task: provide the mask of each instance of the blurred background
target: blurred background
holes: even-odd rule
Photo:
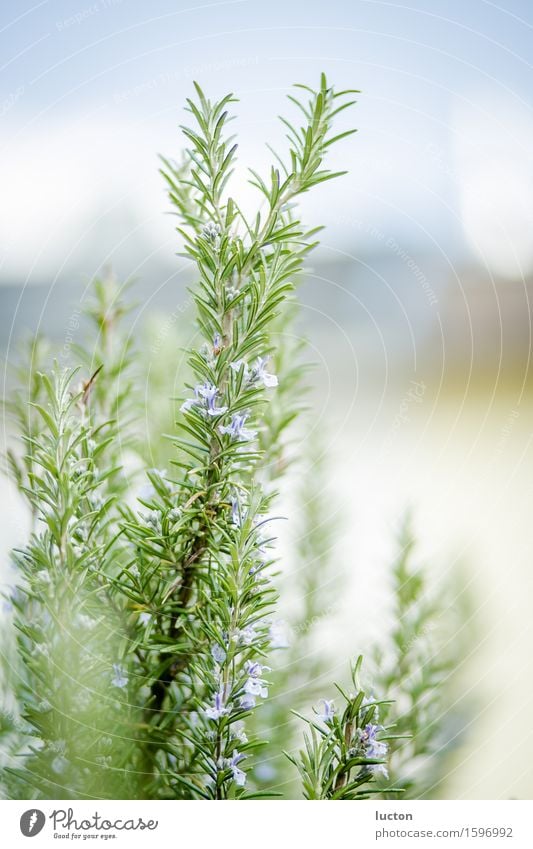
[[[533,693],[531,646],[531,495],[533,401],[530,368],[533,279],[533,70],[530,62],[533,10],[525,0],[495,2],[343,0],[297,2],[141,0],[23,0],[0,11],[0,345],[7,360],[24,334],[47,333],[69,355],[89,279],[109,264],[120,278],[136,278],[135,296],[140,303],[130,330],[145,350],[147,367],[168,375],[168,396],[174,392],[178,355],[167,342],[175,325],[191,327],[192,311],[186,288],[193,280],[189,266],[175,254],[180,247],[159,174],[157,154],[179,155],[184,102],[196,78],[212,98],[234,90],[241,157],[232,192],[252,204],[253,191],[246,183],[246,165],[265,171],[270,159],[265,140],[283,151],[284,137],[276,114],[292,114],[285,96],[292,82],[315,84],[322,69],[337,87],[361,89],[353,119],[360,132],[334,148],[329,167],[350,169],[348,176],[320,187],[304,204],[304,219],[327,226],[301,290],[302,326],[316,360],[313,429],[325,435],[330,459],[323,522],[341,518],[334,555],[345,586],[323,638],[332,651],[331,677],[340,676],[348,660],[387,625],[387,598],[382,586],[401,515],[411,506],[420,550],[436,577],[455,574],[471,600],[475,639],[457,658],[464,692],[474,704],[466,732],[448,763],[440,795],[449,798],[531,798],[533,743],[529,720]],[[0,523],[3,555],[25,537],[26,521],[9,485],[2,483]]]

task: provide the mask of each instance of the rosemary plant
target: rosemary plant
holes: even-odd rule
[[[194,295],[204,346],[189,355],[194,381],[182,405],[174,475],[150,474],[153,496],[145,502],[145,524],[130,512],[124,527],[135,548],[141,576],[134,602],[150,619],[140,638],[146,673],[156,668],[146,705],[146,769],[154,772],[149,792],[159,792],[163,770],[167,776],[167,791],[207,798],[246,797],[244,764],[263,742],[245,735],[244,721],[268,692],[268,669],[263,662],[272,645],[271,630],[276,594],[269,571],[271,531],[268,513],[271,495],[262,491],[257,471],[264,462],[257,437],[262,428],[268,396],[278,386],[278,377],[268,369],[273,324],[289,296],[293,280],[312,246],[316,230],[306,230],[290,212],[298,195],[337,175],[323,167],[324,154],[336,138],[330,135],[333,117],[348,104],[345,92],[335,93],[322,77],[319,91],[308,90],[309,104],[296,100],[306,122],[300,131],[287,122],[290,147],[288,163],[272,168],[267,181],[254,171],[251,180],[267,203],[250,222],[225,190],[231,176],[236,149],[233,138],[226,135],[230,95],[212,104],[197,85],[197,101],[187,101],[196,126],[182,128],[190,146],[184,164],[177,166],[165,159],[163,171],[180,224],[186,252],[196,265],[199,279]]]
[[[19,691],[34,742],[30,742],[23,769],[9,768],[15,779],[26,782],[44,797],[94,796],[103,792],[111,798],[127,795],[126,769],[129,755],[131,708],[120,690],[113,686],[125,681],[120,663],[121,614],[106,591],[106,572],[113,572],[117,556],[115,533],[109,519],[112,503],[107,484],[115,470],[97,467],[111,439],[106,424],[94,427],[87,409],[88,389],[83,387],[75,395],[71,391],[74,373],[55,370],[51,378],[41,375],[47,406],[35,403],[36,412],[44,421],[40,436],[25,439],[32,458],[27,484],[23,488],[40,525],[24,548],[13,552],[23,580],[13,600],[19,650],[24,672]]]
[[[404,798],[417,798],[432,793],[441,779],[450,747],[449,739],[457,736],[461,723],[457,721],[463,708],[455,683],[456,658],[466,652],[470,638],[468,593],[463,589],[458,593],[454,579],[449,579],[437,589],[431,587],[428,572],[418,560],[411,516],[407,513],[398,536],[398,552],[391,569],[393,597],[393,627],[387,639],[383,639],[373,650],[374,681],[376,688],[393,699],[382,711],[385,720],[393,723],[398,736],[391,742],[391,763],[399,778],[396,783],[402,787]]]
[[[384,786],[379,787],[380,776],[388,780],[388,772],[386,762],[389,746],[388,741],[397,737],[391,733],[391,727],[378,724],[380,709],[386,702],[367,697],[358,680],[363,659],[360,655],[352,670],[353,692],[347,693],[337,684],[345,707],[338,713],[334,701],[322,700],[323,708],[313,720],[303,718],[311,732],[304,736],[305,747],[297,757],[287,754],[297,768],[302,778],[305,799],[322,799],[345,800],[362,799],[384,792]],[[397,788],[388,786],[387,793],[398,792]]]
[[[287,612],[283,630],[287,645],[276,666],[276,672],[269,698],[256,720],[267,731],[269,743],[260,762],[254,772],[254,779],[257,785],[265,788],[273,786],[286,797],[298,793],[298,777],[283,751],[298,749],[301,730],[293,710],[305,710],[310,702],[317,702],[323,693],[324,682],[329,678],[328,670],[331,660],[322,649],[317,630],[331,624],[338,597],[337,593],[341,579],[338,573],[333,577],[334,554],[337,523],[329,518],[324,522],[323,513],[324,495],[327,489],[323,433],[313,433],[307,438],[303,454],[295,466],[298,483],[295,500],[300,515],[291,538],[292,545],[288,545],[284,561],[284,572],[280,580],[280,595],[291,600],[293,609]],[[301,424],[308,427],[310,415],[304,415]]]
[[[250,172],[259,200],[256,215],[246,216],[229,190],[238,146],[228,131],[232,94],[212,103],[196,84],[196,97],[186,102],[193,124],[182,128],[187,148],[178,163],[164,158],[162,170],[184,247],[197,279],[191,293],[202,343],[188,349],[187,377],[178,405],[168,468],[148,468],[140,415],[142,403],[134,376],[142,371],[142,355],[129,341],[124,291],[109,273],[97,281],[83,311],[90,322],[86,341],[71,348],[80,365],[66,370],[32,358],[8,407],[24,448],[6,453],[8,468],[33,517],[30,538],[12,554],[19,576],[11,597],[17,644],[4,640],[4,663],[17,673],[9,676],[2,726],[7,743],[5,793],[11,797],[247,799],[276,793],[260,767],[285,750],[300,773],[304,798],[349,799],[396,792],[387,779],[387,752],[409,729],[412,713],[396,720],[389,704],[366,695],[359,682],[360,657],[352,671],[353,693],[339,689],[346,706],[338,712],[329,700],[310,725],[302,754],[294,754],[294,730],[286,697],[265,708],[280,650],[288,646],[277,620],[278,583],[275,545],[276,487],[293,459],[290,427],[302,407],[304,359],[301,343],[289,342],[297,310],[293,291],[318,230],[305,228],[296,214],[299,196],[338,175],[324,163],[328,149],[355,130],[332,134],[335,117],[353,103],[350,91],[335,92],[322,75],[317,91],[301,85],[290,99],[303,119],[300,127],[283,118],[289,144],[287,157],[277,155],[268,176]],[[296,647],[287,654],[286,672],[310,651],[310,628],[325,613],[319,575],[327,566],[330,542],[318,532],[319,493],[307,501],[307,525],[297,557],[309,567],[301,571],[304,603]],[[318,657],[298,686],[298,703],[316,698],[313,680],[325,670]],[[380,689],[386,699],[395,682],[383,672]]]

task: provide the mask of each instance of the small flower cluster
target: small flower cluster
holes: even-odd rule
[[[125,672],[124,668],[121,664],[115,663],[113,666],[113,677],[111,683],[113,686],[121,689],[126,687],[128,683],[128,678]]]
[[[231,777],[240,788],[246,784],[247,774],[237,765],[248,756],[234,748],[231,757],[221,759],[217,771],[224,773],[228,768],[231,772]],[[240,700],[240,709],[249,710],[256,705],[255,696],[266,697],[268,692],[264,681],[250,677],[245,684],[246,690],[253,690],[254,695],[246,691]],[[215,695],[214,705],[205,709],[205,714],[208,719],[216,721],[228,716],[231,712],[231,708],[224,704],[223,693],[219,691]],[[231,739],[239,740],[243,745],[249,741],[244,730],[244,725],[243,721],[237,721],[231,730]]]
[[[318,713],[319,718],[324,722],[330,722],[333,718],[336,712],[334,701],[330,700],[322,699],[321,701],[323,705],[323,710]]]
[[[248,413],[236,413],[233,414],[229,425],[219,425],[219,431],[223,434],[227,434],[232,441],[245,441],[243,442],[252,441],[257,435],[258,432],[245,427],[245,423],[248,417]]]
[[[232,755],[223,755],[214,762],[216,769],[216,781],[225,781],[229,775],[239,788],[245,786],[247,778],[246,773],[238,765],[247,757],[235,747],[235,740],[244,746],[248,742],[244,728],[244,722],[239,719],[232,719],[233,715],[237,716],[255,707],[257,698],[268,698],[268,686],[262,674],[270,668],[256,661],[248,660],[244,661],[244,681],[235,686],[230,670],[234,665],[240,651],[246,650],[258,636],[252,625],[234,634],[236,648],[232,653],[232,664],[225,664],[228,658],[229,644],[214,643],[211,647],[210,654],[215,664],[214,671],[214,679],[217,687],[211,704],[203,708],[203,713],[208,721],[218,724],[215,732],[208,732],[207,737],[211,740],[218,741],[217,746],[222,748],[222,752],[230,751]],[[224,731],[221,722],[227,723]],[[211,781],[215,780],[213,775]]]
[[[216,407],[216,399],[220,389],[208,382],[206,383],[197,385],[194,389],[194,398],[186,400],[181,407],[181,412],[189,412],[193,407],[197,409],[205,415],[209,417],[217,417],[222,415],[228,410],[227,406]]]
[[[265,680],[261,677],[264,671],[270,671],[270,667],[262,666],[259,662],[247,660],[245,664],[245,671],[248,676],[243,688],[244,692],[240,700],[240,706],[246,710],[256,707],[256,697],[267,698],[268,694],[268,688]]]
[[[221,393],[218,387],[208,381],[194,387],[194,397],[186,400],[180,407],[183,414],[195,409],[207,417],[220,417],[228,411],[227,405],[218,406],[218,397]],[[230,362],[230,368],[236,373],[242,373],[245,385],[249,388],[261,385],[266,388],[276,387],[278,383],[277,376],[268,372],[265,367],[269,357],[257,357],[251,368],[243,359]],[[220,424],[218,428],[219,432],[230,437],[231,441],[240,442],[252,441],[257,436],[257,432],[245,426],[249,415],[247,411],[232,413],[229,424]],[[213,352],[216,356],[220,352],[222,344],[220,336],[216,333],[213,343]]]
[[[47,399],[39,409],[44,428],[32,441],[32,472],[25,493],[37,517],[44,517],[15,561],[20,569],[18,598],[13,599],[19,635],[18,650],[28,672],[22,696],[24,709],[43,744],[26,752],[23,769],[42,798],[53,796],[58,779],[73,792],[90,797],[103,793],[108,797],[126,792],[120,774],[113,774],[107,785],[97,767],[87,771],[83,764],[105,765],[94,758],[95,738],[112,733],[115,740],[125,739],[127,725],[131,730],[132,713],[123,692],[131,679],[131,659],[123,653],[122,602],[112,595],[111,580],[123,571],[123,549],[112,504],[121,482],[112,471],[117,456],[111,445],[117,434],[109,423],[102,425],[95,392],[90,409],[75,391],[75,373],[55,368],[51,376],[39,376]],[[99,459],[100,472],[96,471],[95,457]]]
[[[202,234],[203,238],[212,243],[216,244],[221,234],[221,229],[219,225],[211,221],[203,226],[202,230]]]
[[[363,729],[358,729],[359,737],[364,756],[369,759],[385,759],[388,754],[388,744],[384,741],[378,740],[376,735],[384,730],[383,726],[374,724],[370,722],[366,724]],[[388,771],[385,763],[377,763],[368,765],[368,768],[373,775],[382,775],[388,779]]]
[[[362,661],[360,656],[352,671],[355,692],[347,694],[339,687],[346,703],[342,711],[338,711],[333,701],[322,698],[320,710],[315,711],[323,726],[312,720],[306,720],[311,730],[311,736],[305,735],[306,746],[298,758],[289,756],[302,776],[307,799],[347,799],[366,798],[375,791],[369,786],[379,778],[388,778],[386,760],[389,750],[387,739],[387,728],[375,722],[379,714],[379,704],[367,697],[357,681]],[[387,788],[387,792],[392,792],[393,788]]]
[[[214,702],[213,706],[207,707],[204,710],[205,714],[207,718],[216,721],[230,713],[230,708],[227,707],[225,703],[225,696],[223,690],[219,690],[215,694]]]
[[[229,363],[232,370],[237,373],[242,372],[245,383],[249,386],[254,386],[261,384],[266,388],[272,388],[278,386],[278,380],[277,376],[266,371],[266,364],[270,358],[267,357],[257,357],[254,363],[251,367],[242,359]]]
[[[240,753],[235,749],[231,758],[225,760],[225,766],[231,769],[232,777],[236,784],[241,787],[245,785],[247,778],[245,772],[238,767],[239,763],[246,758],[246,755]]]
[[[270,671],[269,667],[262,665],[256,661],[246,660],[244,666],[246,678],[240,690],[239,707],[245,710],[249,710],[256,706],[256,698],[267,698],[268,694],[267,682],[261,677],[264,671]],[[217,643],[211,647],[211,654],[216,663],[215,672],[219,681],[219,689],[215,692],[213,705],[208,706],[203,709],[207,718],[211,720],[216,721],[230,714],[233,708],[233,704],[227,700],[228,685],[224,686],[221,680],[221,674],[220,665],[224,664],[227,656],[226,651]],[[250,627],[237,633],[237,642],[246,647],[252,644],[253,640],[256,636],[255,630]]]

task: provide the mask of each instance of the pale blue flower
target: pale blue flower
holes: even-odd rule
[[[266,683],[262,677],[263,671],[271,669],[263,665],[256,661],[247,660],[245,664],[245,671],[248,676],[243,688],[245,696],[242,698],[251,697],[254,701],[253,707],[255,704],[255,697],[267,698],[268,694],[268,689]]]
[[[270,667],[261,665],[259,662],[255,661],[247,660],[245,664],[245,671],[250,677],[257,678],[261,677],[264,670],[270,671]]]
[[[388,744],[384,741],[377,740],[377,732],[384,730],[382,726],[371,723],[368,723],[365,728],[359,731],[360,740],[363,747],[365,756],[370,759],[383,759],[387,756],[388,750]],[[370,765],[366,766],[373,775],[382,775],[388,779],[388,771],[386,765],[383,763]]]
[[[368,707],[374,706],[373,718],[379,719],[379,706],[375,703],[375,699],[370,697],[365,696],[361,703],[361,709]]]
[[[205,708],[204,711],[208,719],[217,720],[229,713],[229,709],[224,705],[224,694],[220,691],[215,694],[214,706]]]
[[[186,412],[196,406],[202,409],[207,415],[215,417],[221,415],[227,411],[227,406],[219,407],[216,406],[216,398],[219,392],[219,388],[208,382],[197,385],[194,389],[195,397],[191,399],[187,399],[181,406],[181,411]]]
[[[150,510],[146,515],[145,513],[143,517],[147,525],[151,526],[157,533],[161,532],[161,516],[159,510]]]
[[[227,411],[227,407],[216,407],[216,397],[220,390],[215,386],[209,383],[206,383],[197,387],[196,390],[199,396],[205,401],[206,409],[206,413],[211,416],[217,416]]]
[[[265,682],[261,679],[249,677],[244,686],[244,692],[249,695],[256,697],[267,698],[268,694],[268,689],[265,685]]]
[[[202,236],[208,241],[215,243],[220,236],[221,231],[220,226],[216,223],[211,221],[203,226],[202,231]]]
[[[111,682],[113,686],[120,688],[124,688],[128,683],[128,678],[122,665],[118,664],[113,664],[113,672],[114,674]]]
[[[238,721],[233,723],[231,727],[231,736],[239,741],[244,744],[248,742],[248,739],[245,730],[244,721]]]
[[[226,652],[222,646],[218,643],[215,643],[211,648],[211,655],[217,664],[221,664],[225,661],[226,657]]]
[[[325,722],[331,721],[334,716],[336,711],[335,706],[333,700],[322,699],[323,709],[318,715],[321,720]]]
[[[255,627],[252,625],[248,625],[243,629],[239,630],[236,635],[239,642],[244,645],[251,645],[255,640],[257,635]]]
[[[278,386],[278,380],[277,376],[266,371],[265,365],[268,361],[269,357],[258,357],[255,362],[250,371],[250,376],[249,378],[250,382],[255,383],[260,382],[267,388],[272,388]]]
[[[234,749],[232,757],[229,761],[228,766],[231,768],[233,779],[238,786],[244,786],[246,782],[246,774],[237,766],[247,756]]]
[[[230,424],[226,426],[218,426],[221,433],[229,435],[233,441],[249,441],[255,438],[258,433],[245,427],[245,423],[248,417],[248,414],[234,413],[232,417]]]
[[[248,378],[249,373],[249,369],[247,363],[243,359],[239,359],[230,363],[230,367],[233,371],[237,373],[243,368],[243,373],[245,380]]]
[[[139,614],[139,622],[144,625],[146,626],[151,622],[152,616],[149,612],[145,611],[144,611]]]
[[[244,710],[248,710],[254,708],[256,704],[256,700],[254,696],[249,693],[245,693],[240,699],[240,705]]]
[[[257,358],[251,369],[244,360],[240,359],[229,364],[232,370],[238,373],[242,368],[244,380],[250,385],[255,385],[260,382],[267,388],[277,387],[278,383],[278,377],[266,371],[265,367],[269,357],[257,357]]]

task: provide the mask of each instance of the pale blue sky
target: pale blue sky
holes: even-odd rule
[[[142,221],[143,250],[162,251],[169,232],[160,219],[165,206],[156,172],[156,152],[177,153],[180,141],[175,128],[182,118],[181,105],[196,77],[213,96],[235,89],[241,99],[237,108],[243,162],[266,163],[263,140],[283,138],[275,117],[284,106],[283,94],[293,81],[313,82],[324,68],[335,84],[363,90],[354,120],[361,133],[336,151],[333,164],[351,168],[348,180],[325,188],[309,204],[309,215],[321,212],[332,244],[360,252],[379,250],[379,239],[393,237],[405,245],[457,254],[473,250],[470,223],[465,234],[465,204],[469,210],[465,176],[481,138],[497,138],[496,150],[480,152],[489,174],[495,163],[519,162],[515,183],[532,181],[529,157],[533,79],[530,61],[533,27],[533,11],[527,2],[506,2],[419,0],[405,3],[370,0],[292,2],[245,0],[214,3],[126,0],[47,0],[4,4],[0,16],[0,110],[2,159],[0,181],[4,189],[0,225],[4,280],[46,277],[64,261],[64,270],[78,270],[89,255],[96,265],[115,240]],[[498,208],[517,207],[515,195],[496,198]],[[475,232],[478,210],[474,202],[470,217]],[[506,169],[499,183],[509,182]],[[104,216],[101,228],[92,226]]]

